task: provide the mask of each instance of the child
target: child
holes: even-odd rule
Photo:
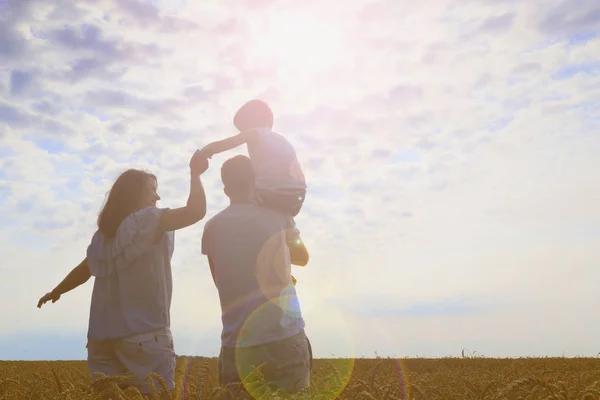
[[[233,120],[235,126],[240,133],[223,140],[212,142],[200,150],[208,159],[214,155],[237,147],[246,143],[255,174],[255,199],[257,203],[289,215],[293,219],[300,211],[304,202],[307,188],[305,178],[299,164],[295,150],[288,140],[281,135],[273,131],[274,116],[269,106],[264,101],[253,99],[244,104],[236,113]],[[298,230],[294,229],[287,237],[288,246],[294,244],[299,238]],[[297,283],[292,275],[292,282]]]

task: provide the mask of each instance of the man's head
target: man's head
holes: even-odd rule
[[[229,197],[232,202],[248,202],[251,196],[254,188],[254,173],[250,159],[246,156],[242,155],[237,155],[224,162],[221,168],[221,177],[224,187],[225,194]]]
[[[237,129],[242,132],[262,127],[266,127],[273,128],[274,117],[270,108],[266,102],[257,99],[253,99],[245,103],[236,113],[234,117],[234,124]]]

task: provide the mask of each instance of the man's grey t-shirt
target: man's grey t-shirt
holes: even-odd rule
[[[286,231],[293,228],[293,220],[281,213],[249,203],[231,205],[206,222],[202,239],[202,252],[212,260],[214,267],[214,273],[222,310],[222,345],[228,347],[243,347],[259,345],[287,338],[297,334],[304,329],[304,323],[295,289],[291,281],[291,267],[289,250],[286,243]]]

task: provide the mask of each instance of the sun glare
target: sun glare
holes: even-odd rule
[[[319,73],[332,69],[339,58],[339,51],[340,47],[339,32],[335,24],[321,22],[308,16],[288,13],[277,13],[271,15],[260,24],[253,25],[252,44],[252,56],[257,57],[257,61],[269,61],[276,69],[280,79],[287,81],[297,82],[306,80]]]

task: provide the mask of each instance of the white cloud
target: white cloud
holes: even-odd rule
[[[114,178],[127,167],[141,167],[157,174],[164,206],[179,206],[187,199],[187,158],[203,144],[234,132],[231,120],[236,108],[251,97],[264,96],[276,112],[276,127],[294,142],[309,182],[307,204],[296,220],[312,255],[307,268],[293,267],[316,356],[339,354],[457,355],[464,346],[488,355],[597,354],[592,334],[600,325],[594,323],[596,268],[600,238],[598,171],[600,86],[597,30],[600,18],[593,1],[554,1],[542,4],[520,1],[438,1],[419,4],[353,0],[342,7],[316,2],[226,2],[222,3],[100,0],[43,2],[10,0],[0,5],[0,61],[6,68],[0,74],[0,244],[4,255],[0,267],[8,290],[0,294],[0,300],[13,306],[3,309],[1,335],[29,331],[86,332],[91,282],[41,311],[34,308],[37,298],[56,284],[82,258],[94,228],[96,215]],[[182,353],[211,354],[219,338],[219,302],[198,243],[204,222],[178,233],[174,263],[173,328]],[[287,18],[307,41],[300,54],[322,53],[302,63],[303,57],[258,57],[255,51],[270,52],[256,40],[280,42],[267,34],[269,25],[281,30],[272,35],[293,35],[277,26],[278,18]],[[423,304],[447,304],[460,299],[489,306],[462,315],[405,316],[401,310],[418,309]],[[215,157],[205,178],[211,216],[227,204],[219,180],[219,166],[228,156],[245,150]],[[293,13],[314,19],[312,26],[293,20]],[[361,313],[351,312],[353,303],[360,304]],[[336,343],[336,332],[347,336]]]

